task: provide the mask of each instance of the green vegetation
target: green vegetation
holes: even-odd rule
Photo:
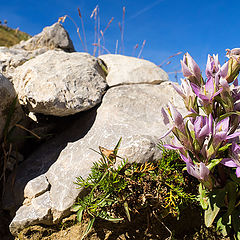
[[[31,36],[26,33],[22,32],[17,29],[12,29],[6,26],[4,26],[0,25],[0,46],[4,46],[9,47],[14,45],[18,43],[23,40],[28,40]]]
[[[182,162],[178,154],[174,151],[164,149],[161,144],[159,147],[162,151],[162,158],[158,161],[139,164],[135,163],[129,164],[126,159],[122,159],[121,163],[116,166],[117,153],[121,138],[113,150],[109,150],[99,147],[101,157],[99,161],[93,164],[90,175],[85,181],[82,177],[78,177],[76,183],[80,188],[84,188],[87,192],[86,197],[78,199],[76,203],[71,209],[77,213],[77,218],[80,223],[84,219],[88,219],[88,225],[82,239],[88,234],[97,218],[103,219],[109,221],[115,222],[131,221],[132,215],[140,212],[148,207],[152,210],[151,211],[160,221],[168,215],[176,217],[180,217],[180,210],[190,204],[196,201],[196,197],[193,193],[196,189],[196,185],[192,184],[190,185],[182,172]],[[188,186],[192,186],[191,190]]]

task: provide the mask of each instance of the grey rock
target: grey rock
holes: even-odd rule
[[[51,199],[51,208],[52,224],[57,223],[61,218],[69,213],[69,210],[81,192],[74,183],[77,176],[87,177],[93,162],[99,160],[99,155],[89,149],[92,148],[98,150],[99,145],[108,149],[113,149],[118,140],[122,137],[122,141],[119,151],[119,156],[128,158],[129,161],[143,162],[149,160],[156,160],[162,155],[156,146],[161,137],[167,130],[161,115],[161,109],[170,101],[184,114],[186,114],[184,104],[168,81],[159,85],[144,84],[126,85],[110,88],[104,96],[101,106],[96,110],[92,110],[84,113],[72,123],[70,127],[53,141],[43,146],[28,159],[24,163],[22,167],[19,171],[21,175],[16,177],[16,182],[21,182],[26,184],[29,173],[37,175],[39,172],[44,173],[50,185],[50,187],[48,191]],[[14,224],[13,233],[21,229],[20,225]],[[89,126],[85,127],[82,124],[90,122]],[[13,191],[16,193],[17,189],[14,187]],[[32,224],[32,217],[28,224]],[[8,196],[9,200],[15,197]],[[169,137],[165,141],[169,142]],[[32,175],[31,180],[35,177]],[[18,196],[21,193],[17,192]]]
[[[105,74],[99,64],[97,59],[86,53],[67,53],[62,51],[51,50],[33,59],[28,61],[16,69],[12,80],[19,97],[21,104],[26,105],[29,111],[46,114],[46,115],[65,116],[84,111],[93,107],[100,102],[103,94],[107,86],[105,79]]]
[[[6,76],[7,78],[11,80],[13,74],[16,67],[20,66],[27,61],[43,53],[49,50],[45,47],[31,51],[27,51],[22,49],[9,48],[5,47],[0,47],[0,72]]]
[[[12,111],[11,107],[17,96],[12,84],[9,80],[0,73],[0,140],[3,136],[3,130],[5,126],[7,120],[10,115],[9,115],[11,110]],[[10,123],[9,130],[19,121],[24,119],[24,115],[20,105],[19,104],[17,99],[16,102],[15,109],[13,112]]]
[[[75,50],[72,42],[67,32],[60,23],[56,23],[51,26],[45,27],[42,32],[34,36],[26,41],[23,41],[13,47],[23,49],[28,51],[32,51],[41,48],[46,47],[49,49],[54,49],[59,48],[67,52],[74,52]]]
[[[139,83],[158,84],[164,81],[168,81],[168,76],[166,72],[157,66],[153,63],[143,59],[138,59],[138,58],[121,55],[115,54],[107,54],[99,56],[99,57],[106,65],[108,73],[107,78],[107,82],[109,86],[114,86],[124,84],[135,84]]]
[[[67,52],[73,52],[75,51],[71,40],[68,34],[61,24],[56,23],[51,26],[44,28],[42,32],[26,41],[22,41],[18,44],[10,48],[4,47],[0,47],[0,73],[4,74],[7,78],[11,79],[14,73],[16,67],[20,66],[27,61],[36,57],[37,56],[42,54],[51,49],[59,49],[63,50]]]
[[[49,183],[46,178],[45,175],[41,175],[37,177],[28,182],[24,189],[24,198],[27,199],[25,198],[31,199],[41,195],[48,190],[49,186],[50,186]]]
[[[24,205],[19,208],[14,218],[9,227],[10,230],[12,234],[16,236],[18,233],[20,231],[26,227],[31,225],[38,224],[50,224],[52,220],[51,217],[51,201],[50,197],[49,192],[47,192],[38,197],[33,199],[30,205]]]

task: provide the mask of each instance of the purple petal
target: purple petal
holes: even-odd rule
[[[184,127],[183,119],[182,116],[170,102],[169,104],[169,108],[174,122],[179,129],[182,130],[182,127]]]
[[[185,155],[184,156],[181,152],[180,155],[183,161],[188,164],[193,164],[191,159],[188,157],[188,159]]]
[[[200,179],[205,180],[206,180],[210,173],[210,171],[206,166],[205,164],[201,162],[200,165]]]
[[[192,89],[197,96],[199,97],[200,93],[200,87],[199,87],[195,84],[194,83],[190,83],[192,88]]]
[[[183,148],[184,147],[179,147],[174,145],[166,144],[162,146],[166,147],[165,148],[173,150],[178,150]]]
[[[211,98],[211,100],[216,96],[223,91],[223,88],[221,88],[214,94],[213,95]]]
[[[174,128],[174,126],[172,126],[164,135],[159,138],[161,139],[165,137],[169,134],[171,133]]]
[[[179,95],[184,98],[185,96],[185,94],[175,85],[177,84],[171,83],[172,87],[176,90]]]
[[[205,88],[207,92],[213,94],[214,92],[214,82],[212,77],[210,78],[209,78],[205,85]]]
[[[236,170],[236,175],[239,179],[240,175],[240,167],[237,167]]]
[[[188,52],[186,55],[187,60],[188,64],[188,65],[192,71],[193,71],[194,75],[198,80],[199,82],[201,79],[201,71],[199,67],[194,60],[190,55]]]
[[[226,63],[222,65],[221,70],[220,76],[223,78],[225,78],[227,76],[228,70],[228,62],[226,62]]]
[[[163,119],[164,124],[167,125],[169,122],[169,118],[164,108],[162,108],[161,111]]]
[[[222,131],[227,132],[228,131],[229,123],[229,117],[226,118],[217,123],[216,128],[216,129],[218,132]]]
[[[187,65],[182,61],[181,62],[182,70],[184,77],[189,77],[193,75],[193,74],[189,69]]]
[[[229,158],[224,158],[221,162],[221,164],[225,165],[223,166],[232,167],[238,167],[238,166],[233,159]]]
[[[226,139],[227,140],[240,136],[240,132],[236,132],[232,134],[227,136]]]

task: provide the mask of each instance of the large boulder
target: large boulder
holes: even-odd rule
[[[13,47],[23,49],[28,51],[32,51],[41,48],[46,47],[49,49],[54,49],[59,48],[67,52],[74,52],[75,50],[72,42],[67,32],[64,28],[60,23],[56,23],[52,25],[44,28],[42,32],[34,36],[26,41],[22,41],[18,44]]]
[[[4,47],[0,47],[0,73],[3,73],[7,78],[11,79],[13,74],[16,67],[20,66],[27,61],[34,58],[39,55],[44,53],[49,50],[56,49],[60,49],[67,52],[75,52],[74,47],[72,42],[67,32],[60,23],[56,23],[51,26],[44,28],[42,32],[34,36],[26,41],[22,41],[18,44],[10,48]]]
[[[0,125],[0,138],[1,140],[3,136],[3,132],[6,131],[5,133],[10,132],[11,128],[17,123],[24,119],[24,115],[20,105],[19,104],[16,93],[11,82],[5,77],[0,73]]]
[[[125,84],[140,84],[144,83],[153,84],[158,84],[169,79],[167,73],[153,63],[146,60],[122,55],[114,54],[105,54],[98,57],[103,60],[107,67],[108,72],[109,72],[106,79],[109,86],[113,86]]]
[[[39,149],[23,163],[17,171],[16,182],[12,192],[8,191],[5,199],[11,199],[4,207],[10,209],[24,201],[24,204],[18,209],[10,227],[11,232],[15,235],[24,227],[38,223],[54,224],[70,212],[70,208],[74,203],[81,190],[73,183],[79,175],[86,178],[90,171],[93,162],[99,160],[99,155],[89,149],[92,148],[98,150],[99,145],[111,150],[122,136],[122,143],[120,146],[119,155],[128,158],[129,161],[143,162],[149,160],[155,160],[159,158],[161,154],[157,146],[161,136],[165,133],[166,129],[161,114],[161,109],[170,101],[183,113],[185,113],[184,104],[168,81],[159,85],[143,84],[123,85],[109,89],[103,98],[102,104],[97,110],[93,109],[84,113],[72,123],[70,127],[55,139],[43,146]],[[45,205],[39,200],[41,197],[50,199]]]
[[[12,80],[19,97],[21,103],[27,107],[29,111],[57,116],[66,116],[90,109],[100,102],[103,94],[107,86],[105,79],[105,72],[99,64],[99,60],[92,56],[86,53],[78,53],[80,52],[69,53],[59,50],[50,50],[45,53],[38,56],[28,61],[16,69]]]

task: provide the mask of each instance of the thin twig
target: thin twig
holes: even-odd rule
[[[118,40],[116,40],[115,55],[116,54],[118,53]]]
[[[125,5],[123,8],[122,24],[121,38],[122,50],[122,54],[124,54],[124,31],[125,17]]]
[[[96,46],[103,49],[104,50],[108,53],[111,54],[111,52],[103,46],[101,45],[96,44],[98,43],[94,43],[91,45]]]
[[[94,31],[94,43],[96,43],[97,37],[97,12],[98,6],[97,4],[93,11],[90,17],[91,18],[95,17],[94,18],[95,22]],[[95,45],[93,51],[93,56],[95,56],[96,50],[97,50]]]
[[[85,51],[88,52],[87,45],[86,37],[84,25],[82,15],[79,8],[78,7],[78,12],[81,22],[83,34],[84,39]]]
[[[146,40],[144,40],[140,51],[137,57],[138,58],[140,58],[141,55],[144,47],[146,43]]]
[[[158,65],[159,67],[163,66],[166,62],[169,62],[169,58],[170,59],[178,55],[182,54],[181,50],[180,52],[177,53],[172,55],[165,59],[162,63]]]
[[[139,44],[136,44],[133,49],[132,57],[133,56],[135,56],[136,49],[139,47]]]

